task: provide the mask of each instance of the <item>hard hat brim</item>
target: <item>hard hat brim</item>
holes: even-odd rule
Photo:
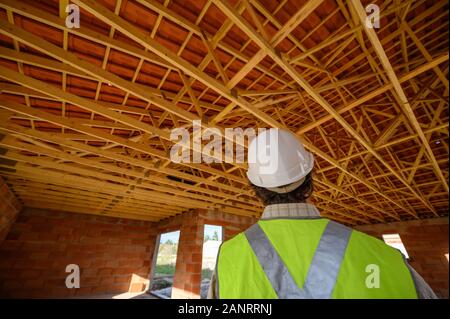
[[[301,170],[300,166],[294,167],[288,172],[286,172],[283,174],[276,172],[272,174],[262,174],[250,168],[247,172],[247,176],[250,182],[255,185],[261,187],[267,188],[278,187],[290,184],[299,181],[311,172],[313,168],[314,164],[314,158],[311,153],[307,152],[307,160],[305,164]],[[273,177],[277,174],[276,178]],[[299,171],[296,174],[295,171]]]

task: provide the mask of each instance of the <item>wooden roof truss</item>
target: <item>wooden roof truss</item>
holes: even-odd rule
[[[301,1],[285,0],[202,0],[114,0],[28,1],[0,0],[0,172],[17,196],[27,206],[156,221],[196,208],[206,208],[244,216],[259,216],[263,206],[255,197],[245,175],[246,165],[231,163],[175,163],[170,160],[171,128],[182,127],[190,129],[194,120],[201,120],[205,128],[285,127],[295,133],[316,158],[314,202],[326,217],[351,225],[395,221],[448,215],[448,1],[398,0],[374,1],[380,7],[380,29],[366,26],[365,0],[320,0]],[[80,28],[66,28],[66,8],[70,2],[81,9]]]

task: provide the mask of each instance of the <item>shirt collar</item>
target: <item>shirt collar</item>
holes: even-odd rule
[[[268,205],[264,210],[261,219],[284,218],[284,217],[305,218],[309,218],[311,217],[316,218],[320,218],[320,213],[317,208],[313,205],[308,203],[287,203],[283,204],[278,204]]]

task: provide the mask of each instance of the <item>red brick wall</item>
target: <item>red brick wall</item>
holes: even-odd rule
[[[356,229],[367,233],[381,239],[383,234],[398,233],[410,257],[410,263],[423,277],[433,289],[436,294],[442,298],[449,298],[449,264],[445,254],[449,254],[449,227],[448,218],[436,218],[434,219],[420,220],[385,224],[369,225],[356,227]]]
[[[24,208],[6,238],[0,246],[0,297],[57,297],[80,296],[143,290],[148,281],[157,231],[155,223],[82,214]],[[80,268],[80,289],[68,289],[65,285],[66,276],[70,275],[65,271],[67,264],[77,264]]]
[[[59,297],[82,296],[145,290],[148,280],[157,234],[177,230],[181,231],[172,297],[177,298],[199,298],[200,290],[202,253],[204,225],[209,224],[223,226],[225,241],[243,231],[256,222],[256,218],[232,215],[204,210],[193,211],[156,223],[90,215],[39,210],[26,208],[20,214],[5,239],[0,245],[0,297]],[[448,252],[448,218],[437,218],[427,220],[360,226],[355,228],[377,237],[387,233],[399,233],[411,259],[411,264],[427,281],[440,297],[448,298],[448,262],[445,256]],[[81,272],[79,289],[69,289],[65,287],[66,274],[65,269],[68,264],[79,264]],[[7,195],[0,198],[0,202],[6,198],[13,206],[18,204],[8,191]],[[5,186],[1,183],[0,190],[5,195]],[[6,219],[2,218],[2,226]]]
[[[9,231],[16,218],[22,207],[21,203],[17,199],[13,193],[10,190],[4,180],[0,176],[0,245],[4,239]]]
[[[178,230],[180,230],[180,235],[178,251],[172,293],[172,298],[200,298],[200,284],[201,278],[202,258],[204,227],[205,224],[218,225],[223,227],[225,240],[229,239],[246,229],[258,220],[250,217],[233,215],[199,209],[191,212],[168,219],[160,223],[158,229],[159,233],[163,233]]]

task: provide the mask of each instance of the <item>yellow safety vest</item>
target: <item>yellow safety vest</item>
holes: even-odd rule
[[[217,264],[217,289],[219,298],[300,298],[418,298],[412,277],[401,252],[372,237],[327,219],[284,219],[262,220],[234,238],[223,243],[219,252]]]

